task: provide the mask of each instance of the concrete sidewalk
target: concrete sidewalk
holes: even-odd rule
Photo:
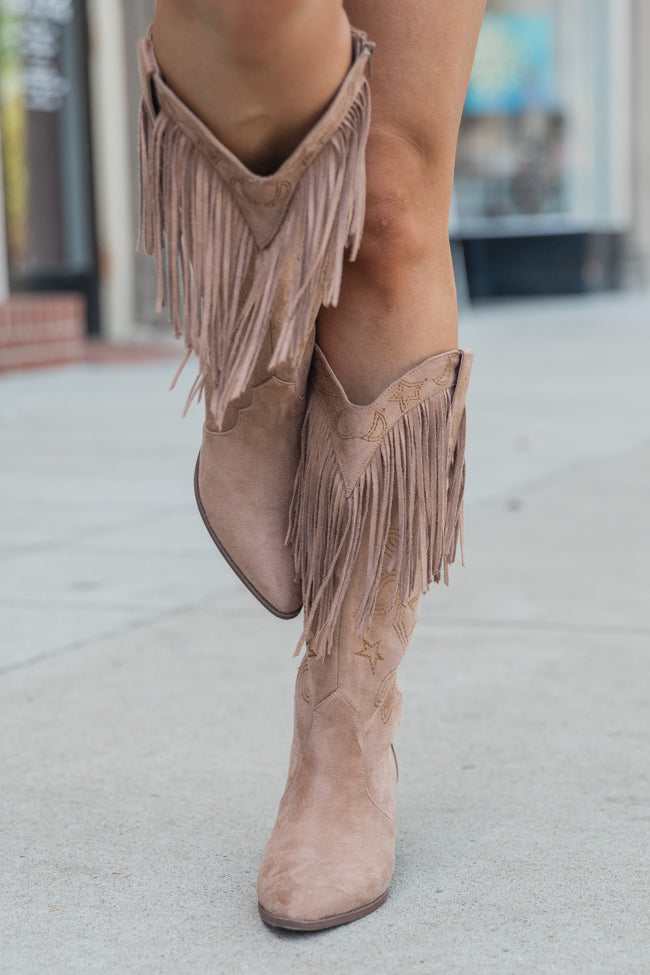
[[[275,621],[253,602],[218,557],[195,512],[191,480],[200,433],[200,408],[182,421],[183,393],[164,394],[176,364],[92,365],[3,377],[0,381],[0,782],[0,972],[4,975],[287,973],[334,975],[532,975],[650,974],[650,382],[650,298],[613,296],[497,305],[465,313],[461,338],[478,353],[470,398],[469,476],[466,515],[469,568],[453,570],[451,588],[437,587],[423,602],[421,623],[402,670],[406,713],[397,743],[401,766],[397,868],[387,906],[354,925],[310,936],[266,929],[257,916],[254,884],[261,854],[283,789],[291,733],[292,652],[300,624]]]

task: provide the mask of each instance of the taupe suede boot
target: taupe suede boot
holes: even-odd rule
[[[287,785],[258,877],[259,911],[268,924],[300,930],[315,930],[349,922],[370,913],[385,901],[394,864],[397,764],[392,742],[401,716],[402,697],[395,673],[414,631],[419,598],[433,580],[445,579],[462,529],[462,503],[464,484],[465,398],[473,353],[459,350],[432,357],[404,375],[370,406],[352,406],[319,349],[315,352],[300,466],[293,503],[291,532],[304,585],[306,653],[298,672],[295,699],[295,730]]]
[[[221,143],[167,85],[157,65],[151,35],[139,43],[143,95],[140,116],[141,244],[157,260],[159,311],[166,300],[177,337],[184,336],[186,353],[178,373],[194,350],[199,358],[199,373],[187,400],[206,394],[206,424],[194,481],[199,509],[212,538],[242,581],[269,610],[284,619],[298,614],[302,601],[289,549],[285,546],[289,500],[297,463],[299,434],[304,414],[305,381],[313,346],[314,322],[319,306],[337,304],[344,257],[355,258],[360,244],[365,210],[365,150],[370,118],[370,95],[365,73],[372,46],[361,31],[352,30],[352,65],[329,107],[305,139],[275,173],[263,177],[252,172]]]

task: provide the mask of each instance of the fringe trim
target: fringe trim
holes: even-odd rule
[[[358,634],[363,635],[370,626],[381,584],[382,599],[390,600],[391,609],[397,599],[404,605],[429,589],[431,581],[448,583],[448,566],[455,561],[458,540],[462,538],[466,420],[464,407],[458,423],[455,443],[449,456],[453,389],[443,390],[403,415],[387,433],[351,491],[347,493],[336,453],[331,425],[323,398],[317,393],[310,398],[302,434],[302,458],[295,480],[287,541],[295,546],[296,571],[303,582],[305,624],[297,654],[305,641],[319,657],[332,651],[342,606],[366,540],[365,586],[360,603]],[[385,583],[387,572],[394,580],[391,590]]]
[[[283,221],[269,245],[259,248],[230,187],[214,165],[163,110],[154,116],[144,96],[140,107],[139,126],[140,225],[139,246],[155,258],[158,282],[157,311],[167,303],[176,338],[183,336],[187,352],[172,386],[194,350],[199,359],[199,373],[192,387],[185,409],[202,391],[208,377],[213,387],[211,409],[220,425],[229,404],[246,390],[275,306],[282,301],[283,323],[269,366],[270,372],[284,364],[296,365],[311,327],[315,300],[327,306],[338,303],[345,248],[353,261],[357,254],[362,236],[365,210],[365,149],[370,121],[370,91],[365,77],[339,127],[298,178]]]

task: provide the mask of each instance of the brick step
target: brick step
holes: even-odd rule
[[[81,294],[43,294],[15,295],[0,307],[0,372],[12,370],[84,361],[86,353],[86,338],[87,328],[85,299]]]

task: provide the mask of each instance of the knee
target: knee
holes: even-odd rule
[[[388,287],[399,280],[404,270],[419,262],[427,260],[441,238],[446,241],[448,232],[448,218],[453,172],[445,174],[445,167],[433,161],[418,148],[417,144],[401,133],[386,130],[371,133],[368,144],[366,174],[367,184],[364,232],[357,263],[360,271]]]
[[[217,23],[221,26],[248,28],[254,30],[259,20],[264,18],[275,19],[293,15],[304,4],[306,0],[234,0],[177,0],[173,0],[186,10],[190,9],[196,17],[207,23]]]
[[[244,55],[254,61],[258,55],[262,58],[267,56],[269,47],[314,4],[314,0],[189,0],[195,17],[204,27],[215,31],[228,41],[230,53],[234,56]],[[187,10],[187,0],[173,0]]]

